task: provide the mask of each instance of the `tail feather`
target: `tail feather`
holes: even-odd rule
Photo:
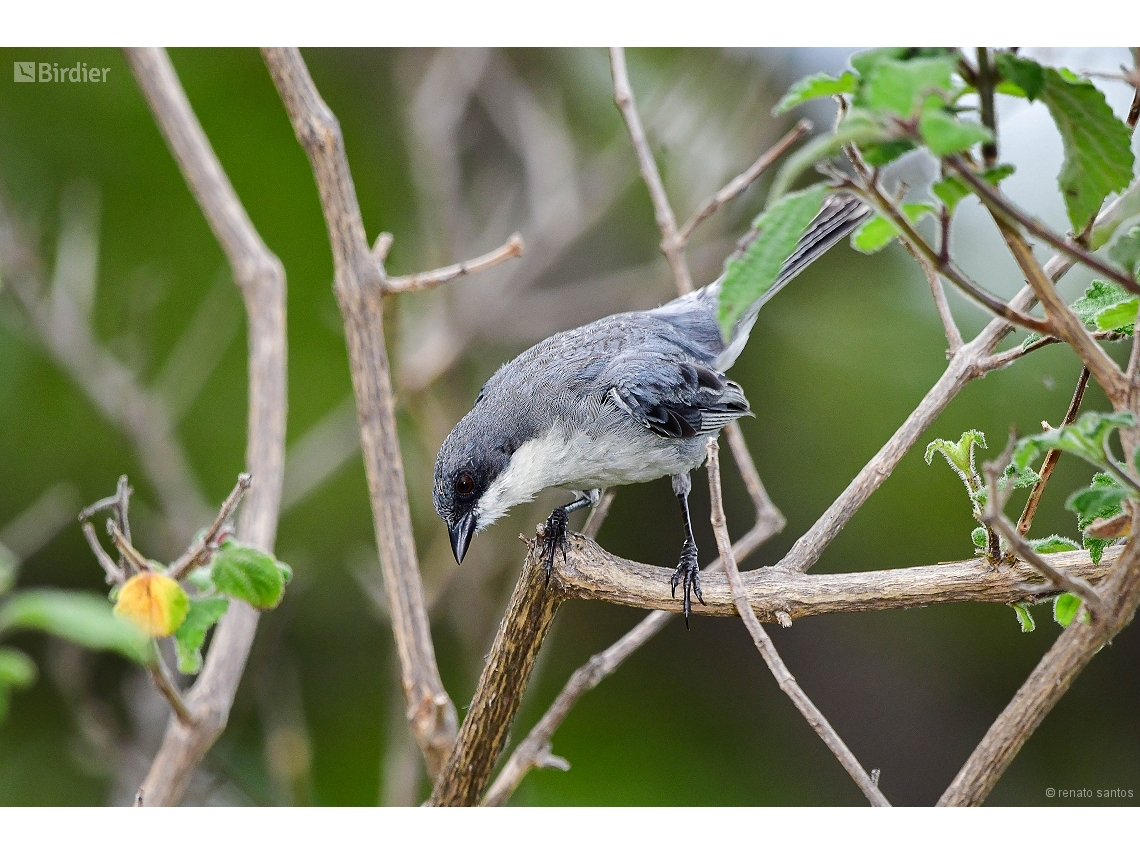
[[[717,362],[717,369],[725,370],[733,364],[745,345],[760,309],[800,273],[832,247],[852,232],[872,214],[871,209],[859,199],[843,195],[827,197],[822,208],[806,230],[795,250],[784,263],[774,283],[749,308],[736,322],[726,347]],[[709,287],[710,296],[718,296],[720,279]],[[755,239],[764,239],[762,234]]]

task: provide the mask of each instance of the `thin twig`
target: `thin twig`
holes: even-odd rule
[[[802,119],[774,145],[760,156],[749,168],[734,178],[714,195],[703,202],[680,229],[677,238],[681,245],[687,245],[697,227],[714,214],[723,206],[745,191],[755,180],[790,148],[812,130],[812,123],[806,119]]]
[[[1022,357],[1042,348],[1064,341],[1054,336],[1046,336],[1039,338],[1027,345],[1012,347],[1006,350],[983,359],[979,365],[979,369],[983,374],[1006,367]],[[1091,331],[1090,336],[1099,341],[1116,341],[1125,337],[1117,331]]]
[[[907,241],[903,240],[903,245],[918,262],[926,275],[932,294],[936,309],[945,332],[948,344],[947,356],[951,359],[964,343],[963,338],[950,310],[940,276],[936,267],[930,260]],[[948,257],[944,241],[939,253],[940,257]]]
[[[107,585],[120,585],[126,582],[127,577],[124,571],[110,556],[103,548],[97,537],[93,524],[85,521],[82,526],[83,533],[93,553],[96,557],[100,565],[104,570]]]
[[[125,54],[158,126],[229,263],[246,308],[249,346],[249,399],[245,468],[256,480],[238,522],[237,537],[257,548],[272,553],[276,534],[284,471],[286,402],[285,273],[281,262],[267,247],[250,220],[199,123],[166,53],[158,49],[129,49]],[[199,762],[224,729],[249,654],[257,624],[257,611],[243,602],[233,601],[216,628],[203,669],[186,699],[195,716],[192,728],[172,722],[144,782],[148,806],[177,804]]]
[[[1037,220],[1021,211],[1007,199],[1001,191],[979,177],[965,160],[959,154],[946,158],[946,162],[960,175],[997,219],[1011,225],[1021,225],[1032,235],[1044,241],[1076,261],[1134,293],[1140,294],[1140,284],[1133,277],[1102,261],[1082,246],[1051,231]]]
[[[674,615],[663,611],[652,611],[616,642],[605,650],[594,655],[574,672],[547,711],[522,742],[515,748],[482,801],[483,806],[497,806],[505,804],[524,777],[532,768],[542,768],[544,758],[551,757],[551,742],[554,733],[565,719],[579,698],[609,676],[630,656],[663,628]]]
[[[402,455],[396,426],[395,405],[382,314],[383,274],[367,241],[338,121],[316,88],[298,49],[265,49],[262,54],[297,137],[312,166],[329,235],[335,267],[334,290],[344,321],[376,538],[399,658],[409,721],[432,777],[437,776],[456,739],[457,714],[438,672],[412,529]]]
[[[170,706],[179,722],[185,727],[194,727],[194,716],[188,708],[182,695],[167,675],[157,644],[155,644],[155,650],[156,662],[147,668],[153,683]]]
[[[521,235],[515,233],[500,247],[479,257],[457,264],[422,273],[396,277],[385,277],[383,285],[383,293],[399,293],[425,290],[453,280],[463,275],[477,273],[495,266],[507,260],[521,256],[524,251],[524,245]]]
[[[597,535],[609,512],[617,492],[613,489],[608,489],[603,492],[598,502],[592,509],[581,530],[582,535],[591,539],[596,539]]]
[[[171,577],[177,580],[183,578],[194,569],[207,563],[219,546],[223,529],[236,510],[243,497],[252,484],[252,476],[248,473],[243,473],[238,476],[236,485],[224,501],[216,518],[207,531],[188,548],[186,552],[169,565],[168,572]]]
[[[150,572],[152,569],[149,562],[126,538],[114,519],[107,519],[107,531],[120,555],[125,559],[128,566],[136,573]]]
[[[864,769],[821,712],[808,697],[786,666],[753,611],[733,555],[722,499],[717,440],[713,438],[707,442],[707,464],[710,487],[711,521],[735,607],[743,620],[759,652],[781,688],[836,757],[873,806],[889,806],[889,803]]]
[[[613,80],[614,100],[628,128],[638,159],[642,177],[646,184],[654,209],[656,221],[662,236],[660,247],[670,266],[678,291],[683,294],[691,292],[693,288],[691,276],[685,255],[685,246],[678,233],[675,215],[667,197],[658,169],[639,116],[628,76],[623,48],[615,47],[609,50]]]
[[[1016,527],[1017,533],[1023,537],[1028,534],[1041,498],[1062,451],[1057,448],[1051,448],[1046,454],[1038,474],[1038,480],[1034,485],[1025,505]],[[1087,367],[1083,366],[1069,406],[1060,427],[1073,424],[1079,411],[1090,375]]]

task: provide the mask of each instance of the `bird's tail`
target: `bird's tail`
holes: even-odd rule
[[[735,323],[726,348],[718,361],[718,369],[724,370],[735,362],[747,341],[760,309],[799,274],[831,248],[861,225],[873,211],[859,199],[844,194],[827,197],[820,211],[810,224],[793,252],[784,263],[773,285],[753,302]],[[717,288],[715,296],[719,298],[719,279],[708,288]],[[755,239],[763,239],[762,235]]]

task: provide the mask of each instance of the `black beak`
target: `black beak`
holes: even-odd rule
[[[450,541],[457,564],[461,564],[476,528],[476,517],[473,511],[462,515],[454,524],[449,526]]]

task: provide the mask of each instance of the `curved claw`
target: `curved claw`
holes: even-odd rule
[[[568,513],[564,508],[558,507],[553,510],[547,520],[543,531],[541,552],[547,584],[553,569],[556,551],[561,551],[564,563],[567,558],[567,545]]]
[[[682,551],[676,572],[671,576],[671,596],[675,598],[678,584],[682,584],[683,598],[683,611],[687,629],[691,612],[691,597],[694,593],[698,601],[704,606],[703,597],[699,580],[699,567],[696,546],[692,543],[686,543]]]

